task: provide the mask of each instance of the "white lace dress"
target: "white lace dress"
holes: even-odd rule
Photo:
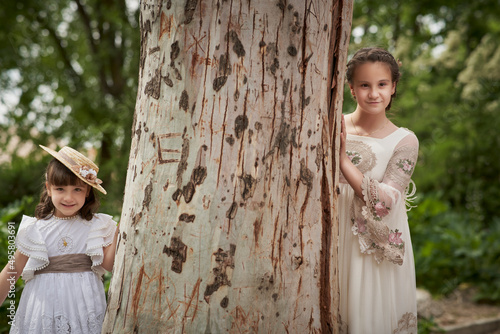
[[[104,270],[101,266],[103,258],[103,248],[112,243],[116,226],[111,216],[103,214],[96,214],[90,222],[79,217],[69,220],[63,220],[53,217],[46,220],[39,220],[35,218],[24,216],[20,225],[16,240],[17,249],[29,258],[23,271],[22,277],[26,282],[10,333],[101,333],[101,329],[106,307],[106,302],[102,277]],[[51,273],[35,274],[36,270],[41,270],[49,265],[49,257],[82,253],[90,256],[92,264],[92,271],[72,273]]]
[[[363,199],[356,196],[351,186],[341,177],[339,204],[340,233],[339,248],[340,295],[340,321],[341,333],[359,334],[364,333],[386,334],[391,333],[417,333],[417,322],[415,268],[405,203],[407,192],[418,155],[418,140],[413,133],[403,128],[399,129],[382,139],[352,135],[347,136],[346,150],[350,159],[364,175],[362,183]]]

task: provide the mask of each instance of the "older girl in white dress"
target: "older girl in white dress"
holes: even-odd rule
[[[390,109],[400,75],[398,63],[390,53],[385,50],[376,48],[366,48],[358,51],[347,65],[347,78],[351,92],[357,103],[356,110],[343,118],[342,125],[340,158],[341,178],[339,205],[340,231],[339,259],[340,273],[340,321],[341,333],[361,334],[417,333],[417,322],[415,268],[405,203],[408,199],[411,180],[418,154],[418,139],[411,131],[396,126],[387,118],[386,111]]]

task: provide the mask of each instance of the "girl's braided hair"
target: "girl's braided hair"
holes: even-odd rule
[[[393,57],[391,53],[381,48],[369,47],[371,48],[363,48],[357,51],[347,65],[347,69],[346,76],[348,83],[352,85],[353,81],[354,73],[358,66],[368,62],[380,62],[385,63],[388,65],[391,72],[391,76],[392,82],[396,84],[397,89],[397,84],[401,76],[400,67],[400,63]],[[390,110],[392,102],[392,99],[396,97],[396,88],[393,95],[392,93],[390,104],[386,107],[386,111]]]

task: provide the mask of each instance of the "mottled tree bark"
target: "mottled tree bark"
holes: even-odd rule
[[[337,244],[338,227],[336,209],[338,166],[336,159],[346,57],[351,25],[352,1],[284,0],[212,0],[158,1],[146,0],[141,3],[141,55],[139,87],[118,246],[103,333],[199,333],[250,332],[273,333],[337,332],[338,301]]]

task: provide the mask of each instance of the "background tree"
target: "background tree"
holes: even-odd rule
[[[121,224],[121,240],[118,247],[107,312],[103,332],[264,332],[336,332],[338,308],[336,190],[335,145],[342,101],[344,76],[353,2],[281,1],[205,1],[169,2],[149,0],[141,3],[141,52],[139,89],[133,129],[133,136]]]

